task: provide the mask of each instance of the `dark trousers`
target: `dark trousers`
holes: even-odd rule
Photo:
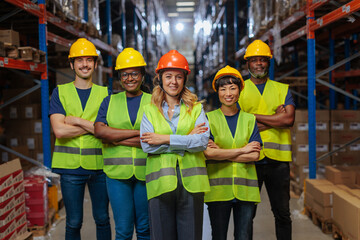
[[[255,212],[255,202],[250,202],[235,200],[231,201],[211,202],[207,203],[209,215],[211,223],[212,231],[212,240],[227,240],[227,235],[229,222],[231,211],[233,209],[234,231],[234,240],[252,240],[252,219]]]
[[[277,240],[291,240],[292,228],[292,223],[290,215],[289,203],[290,197],[290,171],[288,162],[283,162],[266,159],[268,163],[264,164],[257,164],[256,167],[260,191],[264,182],[267,191],[271,206],[271,209],[275,218],[275,222],[276,234]]]
[[[177,169],[178,185],[174,191],[163,194],[149,200],[149,210],[150,230],[151,240],[202,240],[203,215],[204,193],[190,193],[183,187],[178,167]]]

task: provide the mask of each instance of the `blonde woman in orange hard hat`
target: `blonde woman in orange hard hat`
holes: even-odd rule
[[[167,240],[171,239],[186,240],[197,240],[202,239],[202,235],[204,192],[209,191],[209,185],[205,162],[205,157],[203,153],[208,143],[209,132],[207,120],[201,104],[197,101],[197,97],[186,88],[185,84],[190,71],[188,63],[185,57],[175,50],[171,50],[160,58],[156,71],[157,75],[154,80],[155,87],[152,94],[151,104],[145,107],[144,114],[140,129],[142,149],[148,154],[146,169],[146,186],[149,205],[151,240]]]

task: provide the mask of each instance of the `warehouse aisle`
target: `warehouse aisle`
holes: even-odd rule
[[[310,219],[302,215],[297,214],[296,211],[300,209],[297,199],[292,198],[291,201],[291,208],[293,224],[293,240],[328,240],[333,239],[331,235],[322,233],[320,228],[314,225]],[[258,208],[258,213],[254,223],[254,240],[271,240],[275,239],[274,224],[273,218],[266,192],[264,190],[261,195],[262,201]],[[95,225],[91,213],[91,205],[88,193],[86,191],[85,201],[84,222],[82,230],[82,239],[86,239],[90,240],[95,239]],[[61,240],[65,239],[65,212],[63,208],[60,212],[61,219],[57,222],[48,234],[47,239],[52,240]],[[206,209],[205,208],[204,227],[204,233],[203,240],[211,240],[211,232],[210,225]],[[234,239],[232,237],[233,227],[232,222],[230,222],[228,240]],[[114,240],[114,224],[111,219],[113,238]]]

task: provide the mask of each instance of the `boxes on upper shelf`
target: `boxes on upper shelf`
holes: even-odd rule
[[[7,29],[9,30],[0,30],[0,41],[6,43],[13,44],[11,45],[16,45],[18,47],[20,46],[19,35],[19,33],[13,30]]]

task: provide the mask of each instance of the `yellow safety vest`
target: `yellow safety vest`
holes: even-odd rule
[[[260,194],[259,190],[256,170],[254,162],[245,163],[241,163],[225,160],[207,160],[207,167],[210,185],[210,192],[205,194],[205,202],[222,201],[229,201],[235,198],[243,201],[256,202],[260,202]],[[248,143],[254,128],[256,120],[254,115],[240,110],[235,135],[233,138],[225,117],[221,109],[218,109],[207,114],[211,131],[214,137],[214,141],[221,149],[232,149],[244,147]]]
[[[56,139],[52,162],[52,168],[56,168],[75,169],[81,167],[90,170],[99,170],[103,169],[102,145],[101,140],[95,138],[93,134],[88,133],[77,137]],[[59,99],[63,106],[67,116],[74,116],[91,121],[95,121],[100,105],[104,98],[108,95],[108,88],[92,84],[91,92],[84,110],[82,108],[81,101],[78,95],[77,91],[73,82],[69,83],[58,86],[59,94]]]
[[[285,103],[285,99],[288,91],[288,85],[276,82],[271,80],[267,80],[262,96],[255,84],[249,79],[245,81],[245,89],[240,92],[239,105],[243,111],[254,114],[269,115],[274,115],[278,106]],[[290,129],[271,128],[260,132],[263,143],[263,149],[260,154],[260,159],[263,159],[265,156],[271,159],[281,161],[288,162],[292,160],[291,151],[291,138]]]
[[[112,144],[103,144],[104,167],[104,171],[109,178],[118,179],[129,179],[134,175],[139,180],[145,181],[145,170],[147,154],[143,152],[141,148],[124,146],[120,145],[116,146]],[[111,95],[106,118],[109,126],[114,128],[123,129],[140,130],[140,126],[143,115],[143,107],[151,102],[151,94],[143,93],[134,127],[132,124],[128,112],[126,92],[122,92],[114,95]]]
[[[210,189],[205,162],[206,158],[202,152],[191,153],[186,151],[183,157],[174,153],[168,153],[152,155],[148,155],[146,167],[146,184],[148,199],[150,199],[172,191],[176,189],[178,184],[177,181],[176,168],[178,162],[182,181],[184,187],[187,191],[192,193],[203,192],[208,192]],[[195,126],[196,121],[201,112],[202,107],[200,103],[196,104],[190,114],[187,107],[182,102],[180,109],[180,115],[176,133],[178,135],[187,135]],[[152,104],[145,106],[145,113],[148,119],[153,125],[155,133],[160,134],[172,135],[173,133],[168,123],[159,110],[155,105]]]

